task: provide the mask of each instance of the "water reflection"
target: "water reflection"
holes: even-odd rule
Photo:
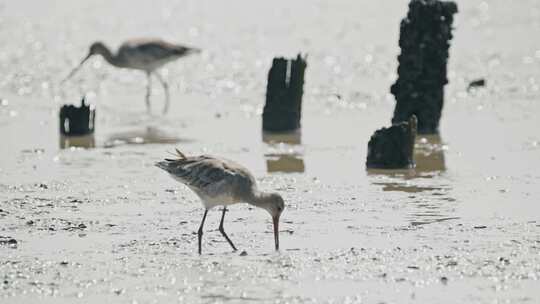
[[[442,172],[446,170],[445,164],[444,151],[446,148],[441,139],[440,135],[426,135],[422,136],[419,136],[416,141],[414,154],[416,165],[414,169],[417,173]]]
[[[173,135],[161,130],[156,127],[151,126],[147,126],[144,130],[134,130],[123,132],[115,133],[110,135],[103,146],[108,147],[113,147],[121,145],[130,144],[171,144],[181,142],[185,142],[190,141],[185,139],[181,139]]]
[[[450,220],[459,219],[459,217],[452,216],[455,214],[455,205],[453,202],[456,200],[450,196],[450,188],[445,188],[435,192],[431,192],[429,196],[425,197],[417,196],[409,205],[411,209],[407,217],[412,226],[416,226],[442,222]]]
[[[407,219],[412,226],[422,225],[441,222],[459,218],[451,216],[454,212],[454,203],[455,199],[451,197],[451,188],[444,178],[441,174],[446,170],[444,154],[445,147],[439,135],[418,136],[415,143],[415,148],[414,155],[416,164],[415,168],[398,170],[369,169],[368,174],[373,185],[382,186],[382,191],[389,192],[399,192],[406,193],[408,203],[406,207],[412,209],[407,214]]]
[[[279,133],[263,132],[263,142],[267,143],[270,148],[270,152],[265,154],[268,173],[276,172],[291,173],[302,173],[306,170],[302,156],[301,145],[301,130],[296,130],[298,131],[283,133]]]
[[[374,185],[381,185],[383,186],[382,190],[385,191],[393,191],[411,193],[416,193],[428,191],[433,191],[442,190],[444,189],[439,187],[423,186],[415,185],[411,185],[407,183],[394,183],[388,182],[376,183],[375,181]]]
[[[88,134],[90,135],[74,136],[68,136],[60,135],[59,140],[60,147],[61,149],[65,149],[73,147],[78,148],[95,148],[95,139],[94,134]]]
[[[274,172],[295,173],[303,173],[305,170],[303,159],[297,155],[277,154],[265,154],[266,158],[267,168],[268,173]]]
[[[263,138],[263,142],[267,143],[268,144],[276,144],[285,143],[291,145],[301,145],[301,130],[295,130],[297,131],[289,132],[276,133],[272,132],[264,132],[264,130],[262,136]]]
[[[445,217],[437,211],[436,211],[431,214],[427,213],[422,213],[412,214],[410,224],[413,226],[428,225],[426,224],[438,223],[451,220],[456,220],[461,218],[459,217]]]

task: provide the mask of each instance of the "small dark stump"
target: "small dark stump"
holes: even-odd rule
[[[371,137],[368,144],[368,151],[366,165],[367,169],[404,169],[414,167],[414,146],[417,130],[417,119],[414,115],[409,118],[408,122],[403,122],[395,124],[388,128],[383,128],[376,131]]]
[[[95,112],[94,108],[87,105],[84,97],[81,101],[81,106],[77,107],[72,105],[64,105],[60,110],[60,131],[62,135],[73,136],[78,136],[91,134],[94,132]]]
[[[301,112],[304,78],[304,73],[307,66],[306,60],[299,54],[296,59],[289,60],[284,58],[274,58],[268,77],[266,97],[266,101],[263,113],[263,131],[282,132],[293,131],[299,129],[301,125]]]
[[[409,4],[409,13],[402,21],[400,27],[400,36],[399,45],[401,49],[401,53],[398,57],[399,64],[397,81],[391,86],[391,93],[396,97],[396,104],[392,120],[393,124],[405,121],[413,114],[418,117],[418,133],[423,134],[437,134],[443,106],[444,86],[448,83],[447,74],[447,63],[452,32],[453,16],[458,11],[456,3],[436,0],[412,0]]]

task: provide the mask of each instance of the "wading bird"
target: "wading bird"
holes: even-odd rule
[[[269,212],[273,220],[275,249],[279,251],[279,218],[284,209],[284,201],[278,193],[266,193],[258,190],[255,179],[248,170],[235,162],[206,155],[187,157],[177,149],[177,159],[166,159],[155,164],[158,167],[166,171],[176,180],[186,185],[199,196],[205,209],[204,214],[198,232],[198,253],[202,253],[202,240],[204,223],[209,209],[218,206],[224,206],[219,227],[221,233],[233,249],[238,250],[224,231],[223,224],[227,205],[243,202],[264,209]]]
[[[168,63],[182,57],[195,53],[199,53],[200,49],[173,44],[157,39],[139,39],[127,41],[121,45],[116,53],[112,53],[106,45],[101,42],[96,42],[91,45],[88,55],[70,73],[62,82],[72,77],[90,57],[97,54],[103,56],[107,62],[116,67],[140,70],[144,71],[147,76],[147,90],[145,99],[148,113],[151,112],[150,100],[151,90],[151,76],[155,75],[158,80],[163,86],[165,94],[165,104],[163,110],[163,114],[167,113],[169,106],[169,91],[168,84],[156,70]]]

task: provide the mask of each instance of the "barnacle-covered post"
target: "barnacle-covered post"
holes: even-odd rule
[[[418,119],[418,133],[423,134],[433,134],[438,133],[439,123],[443,106],[444,86],[448,83],[447,74],[447,63],[452,32],[453,16],[458,10],[456,2],[433,0],[412,0],[409,4],[408,16],[401,21],[399,45],[401,49],[401,53],[398,57],[399,64],[397,81],[391,86],[391,93],[397,98],[392,123],[398,123],[407,120],[413,113]]]
[[[414,157],[414,147],[417,130],[417,119],[415,115],[412,115],[407,122],[402,122],[395,124],[388,128],[383,128],[376,131],[371,137],[368,144],[368,150],[366,164],[367,169],[402,169],[411,168],[415,166]]]
[[[85,98],[82,98],[80,108],[73,105],[64,105],[60,110],[59,116],[60,120],[60,131],[62,135],[69,136],[79,136],[91,134],[94,132],[95,114],[95,108],[86,104]]]
[[[300,128],[301,124],[301,114],[303,90],[304,78],[304,73],[307,66],[306,59],[299,54],[297,58],[290,60],[283,58],[274,58],[268,77],[266,100],[263,113],[263,131],[276,132],[287,132],[294,131]]]

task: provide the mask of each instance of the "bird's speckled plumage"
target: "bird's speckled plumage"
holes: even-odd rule
[[[156,166],[168,172],[174,179],[186,185],[200,197],[206,209],[210,209],[219,205],[228,205],[241,202],[248,202],[256,191],[256,182],[254,178],[246,168],[232,161],[206,155],[187,157],[178,151],[179,159],[168,159],[156,163]]]
[[[197,49],[175,44],[169,43],[165,41],[157,39],[134,39],[125,42],[120,46],[115,56],[117,58],[116,63],[114,60],[109,62],[114,65],[118,64],[117,66],[143,70],[148,72],[152,72],[169,62],[173,61],[190,53],[197,51]]]

